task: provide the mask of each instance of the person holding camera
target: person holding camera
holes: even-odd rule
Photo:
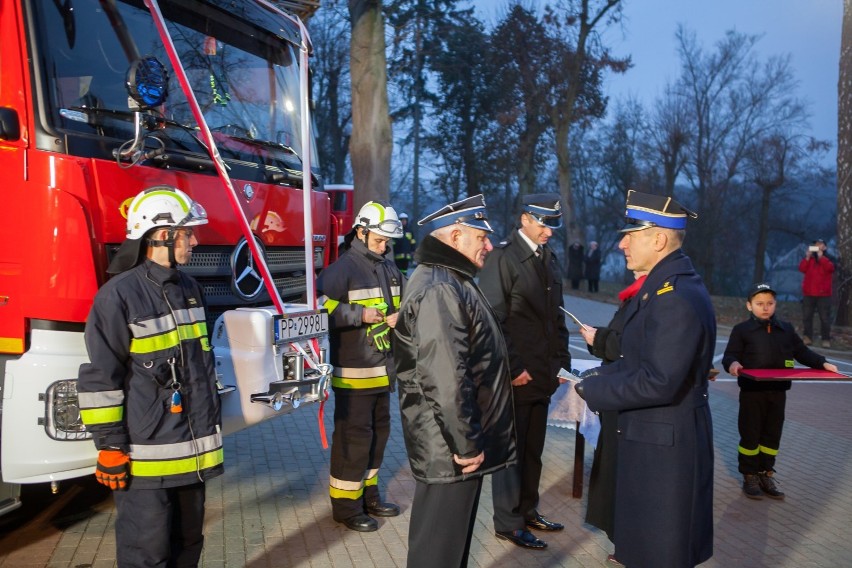
[[[815,310],[819,315],[821,330],[822,347],[827,348],[831,346],[830,340],[831,322],[830,318],[832,290],[832,278],[835,268],[834,264],[825,252],[826,246],[824,239],[816,239],[808,248],[805,258],[799,263],[799,269],[804,275],[802,286],[803,290],[803,340],[806,346],[812,344],[813,332],[813,319]]]

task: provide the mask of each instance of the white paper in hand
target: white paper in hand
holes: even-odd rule
[[[584,329],[588,329],[588,326],[587,326],[580,321],[576,316],[564,308],[565,307],[560,306],[560,309],[572,319],[578,326],[583,328]]]
[[[580,378],[571,372],[564,369],[565,368],[560,368],[559,373],[558,371],[557,377],[575,383],[582,381]]]

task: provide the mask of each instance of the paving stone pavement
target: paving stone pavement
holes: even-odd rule
[[[408,528],[414,488],[403,443],[397,407],[392,396],[392,431],[379,481],[386,498],[402,506],[400,517],[379,520],[380,531],[366,534],[349,531],[332,520],[327,491],[329,452],[321,447],[317,424],[317,407],[303,409],[225,438],[226,473],[208,484],[206,540],[201,566],[211,568],[260,567],[405,567]],[[848,409],[852,400],[852,383],[826,384],[795,384],[788,398],[787,418],[777,467],[779,484],[788,497],[783,501],[745,499],[736,468],[738,387],[724,374],[710,387],[716,451],[715,476],[715,554],[703,567],[852,567],[852,420]],[[90,479],[64,483],[62,493],[36,506],[28,504],[0,521],[0,568],[36,567],[103,568],[115,566],[114,513],[111,496]],[[493,537],[490,481],[484,484],[471,550],[470,567],[604,567],[613,548],[603,533],[583,523],[585,500],[571,497],[575,431],[550,426],[545,450],[540,511],[567,526],[561,533],[539,533],[550,545],[545,551],[526,551]],[[594,324],[606,319],[596,302],[580,303],[572,298],[573,313]],[[830,352],[842,370],[852,371],[852,357]],[[325,407],[326,426],[330,434],[333,401]],[[587,449],[584,465],[587,483],[592,451]],[[583,357],[581,345],[572,345],[575,356]],[[720,337],[720,353],[726,340]]]

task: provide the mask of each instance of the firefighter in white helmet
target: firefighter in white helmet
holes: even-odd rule
[[[81,416],[99,452],[95,473],[98,481],[114,490],[117,562],[119,566],[197,566],[203,545],[205,482],[224,472],[220,408],[212,353],[208,340],[203,290],[194,279],[176,269],[176,265],[187,264],[198,241],[193,228],[207,223],[206,211],[185,193],[169,186],[156,186],[137,194],[127,209],[127,236],[108,269],[115,274],[97,293],[85,327],[85,339],[90,361],[80,367],[78,387]]]
[[[391,517],[399,514],[399,506],[381,501],[378,483],[378,475],[390,430],[389,394],[395,382],[391,331],[396,322],[404,278],[392,260],[385,257],[391,239],[402,237],[402,227],[394,208],[385,202],[371,201],[361,208],[346,239],[350,248],[321,273],[317,281],[320,304],[329,311],[331,329],[330,338],[331,362],[334,366],[332,385],[335,396],[334,432],[332,440],[329,487],[333,518],[352,530],[367,532],[378,530],[378,523],[373,517]]]

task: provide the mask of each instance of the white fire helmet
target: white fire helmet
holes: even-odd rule
[[[140,239],[151,229],[159,227],[184,227],[202,225],[208,223],[206,212],[201,204],[192,200],[187,194],[175,188],[167,186],[155,186],[139,193],[130,204],[127,211],[127,238],[134,240]]]
[[[388,238],[401,238],[403,235],[402,225],[396,212],[390,204],[380,201],[370,201],[360,208],[353,224],[353,228],[361,226],[369,231]]]

